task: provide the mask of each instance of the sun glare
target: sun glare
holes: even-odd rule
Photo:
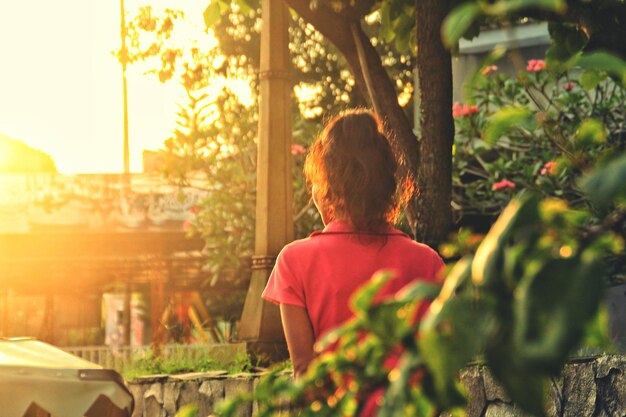
[[[2,172],[7,169],[11,162],[11,157],[9,148],[8,144],[1,140],[0,141],[0,172]]]
[[[0,38],[13,41],[0,43],[4,64],[0,74],[0,132],[50,155],[61,173],[121,172],[122,168],[123,121],[121,67],[111,52],[120,47],[119,3],[76,0],[60,0],[52,3],[35,0],[10,1],[0,0]],[[186,95],[177,78],[162,84],[154,74],[146,74],[147,65],[130,65],[127,72],[128,88],[131,172],[142,171],[142,150],[160,149],[176,127],[178,105],[185,103]],[[128,20],[143,6],[150,5],[156,14],[167,8],[183,11],[184,19],[177,23],[171,41],[179,44],[204,50],[215,48],[218,42],[212,32],[206,31],[202,14],[206,4],[181,0],[154,3],[147,0],[125,0]],[[226,86],[246,105],[252,105],[254,98],[248,81],[243,78],[229,80],[218,78],[210,81],[210,94],[217,94]],[[0,165],[9,165],[7,153],[0,149]]]

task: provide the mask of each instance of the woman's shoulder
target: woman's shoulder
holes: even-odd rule
[[[399,245],[418,251],[426,252],[431,253],[437,253],[434,249],[426,244],[422,243],[411,238],[410,236],[403,232],[394,228],[395,229],[391,229],[391,234],[399,238],[394,240],[394,242]]]
[[[305,237],[307,238],[299,239],[295,240],[285,245],[279,253],[279,257],[283,257],[301,256],[305,254],[310,253],[314,249],[315,243],[311,237]]]
[[[438,252],[428,245],[414,240],[409,237],[410,236],[405,235],[400,238],[393,240],[395,245],[393,249],[401,251],[406,253],[406,255],[409,255],[413,258],[418,257],[422,259],[434,259],[439,260],[440,256]]]

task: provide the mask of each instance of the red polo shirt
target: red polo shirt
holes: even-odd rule
[[[412,240],[405,234],[390,227],[387,232],[381,235],[353,232],[347,223],[340,221],[333,221],[326,226],[322,232],[316,232],[307,238],[295,241],[285,246],[278,256],[276,263],[262,296],[266,300],[279,304],[284,303],[306,308],[312,324],[316,342],[327,332],[333,329],[353,316],[349,303],[350,296],[379,270],[389,270],[394,272],[394,277],[380,292],[381,297],[393,295],[406,285],[416,280],[434,281],[444,264],[438,254],[429,247]]]

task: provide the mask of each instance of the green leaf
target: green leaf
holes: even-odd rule
[[[390,43],[393,39],[395,35],[392,25],[391,21],[390,12],[390,6],[388,2],[383,2],[380,11],[381,22],[380,31],[380,36],[386,43]]]
[[[588,69],[583,72],[579,80],[580,84],[584,89],[589,90],[595,89],[601,81],[603,81],[606,77],[606,73],[593,69]]]
[[[400,359],[397,366],[392,372],[390,376],[390,385],[384,395],[384,401],[377,415],[392,417],[401,417],[407,415],[405,408],[412,402],[411,395],[412,386],[411,379],[415,372],[422,363],[421,359],[418,355],[405,353]]]
[[[521,365],[507,351],[507,346],[500,345],[494,347],[488,351],[487,359],[490,364],[490,368],[497,379],[515,404],[532,416],[539,417],[545,416],[544,405],[544,395],[547,378],[535,373],[530,372]]]
[[[431,305],[428,313],[421,323],[419,328],[425,331],[429,331],[434,325],[435,318],[446,302],[467,282],[471,281],[471,265],[473,257],[471,256],[466,256],[457,262],[447,276],[443,286],[438,296]]]
[[[573,65],[576,56],[583,48],[588,40],[585,33],[575,25],[567,23],[554,22],[550,22],[548,26],[549,32],[552,39],[552,44],[546,52],[546,61],[547,67],[554,75],[565,71]]]
[[[385,271],[376,273],[368,282],[352,296],[350,304],[353,310],[359,318],[363,316],[363,315],[372,304],[379,291],[392,277],[392,273]]]
[[[432,373],[435,391],[439,400],[447,407],[460,405],[458,389],[454,383],[456,374],[474,357],[481,352],[486,344],[487,334],[494,325],[493,310],[484,300],[476,300],[470,292],[448,299],[438,313],[429,316],[429,322],[420,328],[418,343],[425,362]]]
[[[528,108],[514,107],[505,107],[494,114],[485,130],[485,141],[488,143],[493,144],[509,130],[516,128],[522,128],[529,131],[535,130],[536,125],[536,121],[533,113]]]
[[[403,53],[407,53],[409,52],[410,42],[410,32],[407,32],[403,33],[398,33],[395,39],[395,48],[398,52]]]
[[[454,46],[470,27],[476,18],[482,14],[482,10],[478,3],[471,1],[462,4],[453,9],[451,13],[445,18],[442,27],[442,37],[445,45],[450,48]]]
[[[604,71],[615,76],[621,81],[622,85],[626,87],[626,61],[615,55],[605,52],[592,52],[594,53],[584,54],[577,60],[576,64],[584,69],[592,69]]]
[[[544,374],[555,376],[560,372],[571,350],[577,346],[582,337],[586,324],[596,312],[602,293],[604,271],[600,264],[596,251],[569,258],[551,259],[537,269],[528,267],[514,298],[514,326],[513,339],[518,358],[526,368]]]
[[[222,14],[226,13],[230,8],[230,1],[222,0],[217,0],[217,1],[219,5],[221,15]],[[216,0],[212,0],[214,1]]]
[[[204,11],[203,15],[205,23],[207,29],[212,28],[218,23],[221,17],[221,13],[220,6],[219,2],[215,0],[212,0]]]
[[[251,0],[237,0],[237,3],[240,9],[243,14],[247,14],[256,7],[252,2]]]
[[[179,410],[175,416],[176,417],[196,417],[198,414],[198,406],[195,404],[190,404],[183,407]]]
[[[464,89],[463,88],[465,97],[472,98],[472,97],[480,82],[484,81],[484,76],[481,71],[484,68],[494,64],[502,58],[507,52],[506,48],[500,45],[493,48],[491,52],[484,59],[469,79],[469,80],[465,82]]]
[[[368,323],[370,327],[371,332],[381,339],[382,343],[387,344],[395,345],[412,331],[409,320],[408,313],[413,310],[407,308],[406,303],[402,303],[395,301],[385,301],[369,308],[367,312]]]
[[[615,202],[620,200],[626,198],[626,154],[622,154],[620,157],[610,162],[604,166],[596,169],[582,179],[581,185],[583,189],[588,195],[591,201],[601,209],[605,209]]]
[[[602,122],[596,119],[586,119],[579,126],[575,133],[575,142],[576,149],[580,149],[590,145],[602,143],[606,141],[607,134],[604,126]]]
[[[567,6],[565,0],[501,0],[488,7],[485,10],[487,14],[499,16],[500,15],[508,15],[519,11],[523,9],[537,8],[545,10],[554,11],[558,13],[561,13],[565,11]]]
[[[526,220],[538,217],[537,207],[538,199],[534,196],[513,199],[502,212],[480,245],[477,250],[471,266],[472,280],[476,285],[489,285],[496,281],[500,276],[504,246],[509,237],[516,226]]]
[[[396,294],[395,299],[402,302],[405,301],[417,301],[425,299],[432,299],[436,297],[439,293],[442,287],[438,284],[422,281],[416,281],[415,283],[409,284],[401,290]]]

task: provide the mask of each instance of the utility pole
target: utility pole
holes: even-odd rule
[[[123,169],[122,198],[127,199],[129,196],[130,184],[129,137],[128,102],[127,84],[126,71],[128,59],[128,53],[126,43],[127,32],[124,0],[120,0],[120,30],[121,40],[120,59],[122,70],[123,112]],[[131,305],[132,291],[130,283],[131,276],[125,275],[126,282],[124,289],[123,321],[124,343],[127,347],[131,345]]]
[[[119,59],[121,64],[122,70],[123,112],[123,179],[124,191],[127,192],[130,186],[130,166],[129,143],[129,131],[128,108],[128,103],[127,82],[126,73],[128,58],[128,52],[126,44],[127,30],[126,24],[124,0],[120,0],[120,24],[121,46]]]

